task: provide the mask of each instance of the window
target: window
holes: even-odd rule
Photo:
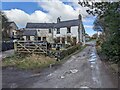
[[[12,32],[13,37],[14,36],[14,32]]]
[[[60,28],[57,29],[57,34],[60,34]]]
[[[41,37],[37,37],[39,38],[37,39],[41,41]]]
[[[30,36],[26,36],[26,40],[30,40]]]
[[[46,41],[46,37],[43,37],[43,41]]]
[[[49,33],[52,33],[52,29],[49,29]]]
[[[67,29],[67,33],[71,33],[71,28],[69,26]]]

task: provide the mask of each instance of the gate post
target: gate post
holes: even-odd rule
[[[18,42],[14,41],[14,49],[15,53],[17,50],[17,43]]]

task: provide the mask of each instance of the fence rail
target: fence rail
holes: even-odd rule
[[[15,46],[15,51],[21,53],[36,53],[47,54],[47,43],[42,43],[38,41],[17,41],[16,43],[15,41],[14,48]]]

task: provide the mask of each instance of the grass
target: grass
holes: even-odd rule
[[[84,46],[76,50],[72,53],[68,55],[65,56],[62,60],[58,61],[55,60],[55,58],[53,58],[46,56],[42,55],[38,55],[34,54],[30,55],[14,54],[13,56],[7,57],[2,60],[2,65],[3,67],[14,66],[21,69],[28,69],[26,70],[31,69],[38,69],[39,67],[39,69],[47,67],[51,64],[58,65],[62,64],[63,63],[67,60],[69,60],[67,59],[71,57],[69,56],[71,56],[83,50],[86,46]]]
[[[2,65],[3,67],[8,66],[16,66],[18,68],[24,69],[28,69],[43,68],[49,66],[49,65],[54,63],[57,61],[53,58],[51,58],[47,56],[46,57],[43,55],[36,55],[34,54],[26,56],[20,56],[15,54],[15,55],[12,56],[7,58],[3,59]]]

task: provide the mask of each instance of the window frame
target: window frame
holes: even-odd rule
[[[52,33],[52,29],[50,27],[49,29],[49,33]]]
[[[60,34],[60,28],[57,28],[57,32],[55,33]]]
[[[67,27],[67,33],[71,33],[71,27]]]

